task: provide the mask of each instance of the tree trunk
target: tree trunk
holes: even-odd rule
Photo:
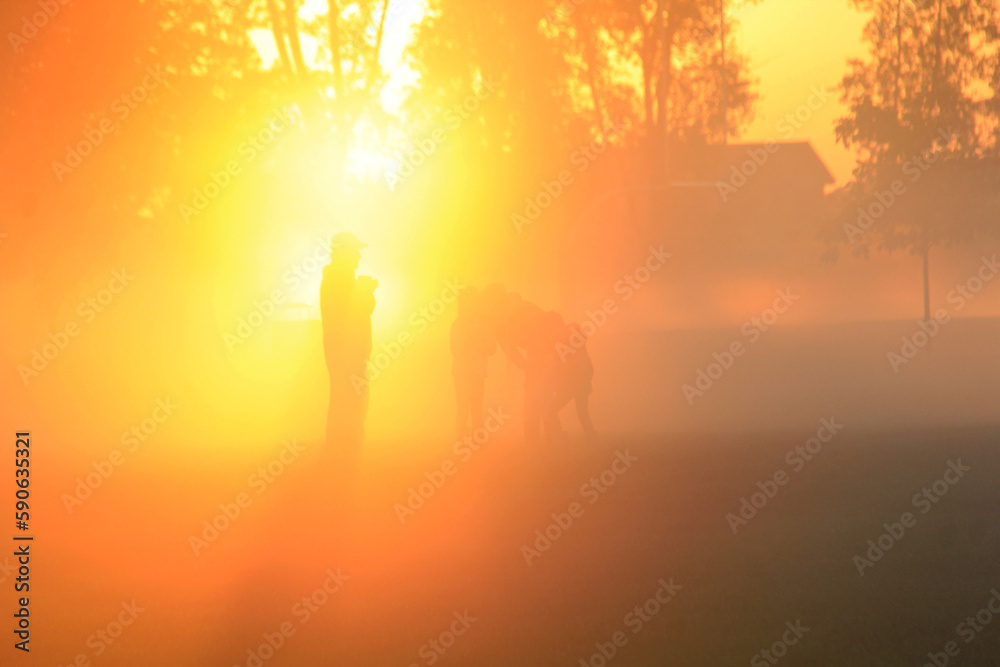
[[[582,33],[583,45],[583,53],[588,85],[590,89],[595,115],[595,122],[603,140],[607,141],[606,129],[608,121],[601,100],[601,96],[597,81],[597,72],[598,68],[596,52],[595,37],[591,23],[585,14],[577,28]]]
[[[276,0],[267,0],[267,7],[271,22],[272,32],[281,63],[283,68],[290,77],[294,74],[289,56],[282,17],[277,5]]]
[[[308,76],[308,70],[303,57],[301,47],[298,30],[297,20],[298,0],[285,0],[285,13],[288,41],[292,59],[295,65],[297,73],[300,79],[306,79]]]
[[[656,50],[656,35],[653,29],[656,19],[655,15],[645,30],[642,58],[643,90],[643,98],[645,114],[646,136],[652,138],[654,131],[654,108],[652,84],[653,73],[655,69],[654,61]]]
[[[329,0],[328,5],[328,14],[329,44],[331,55],[333,75],[333,85],[336,98],[338,103],[342,102],[344,93],[343,86],[343,75],[341,57],[339,20],[340,10],[338,0]]]
[[[935,105],[935,111],[939,114],[943,113],[943,109],[939,102],[938,94],[940,89],[939,84],[941,74],[942,60],[942,12],[943,8],[941,0],[939,0],[937,6],[937,11],[935,33],[935,59],[934,68],[931,85],[932,91],[932,99]]]
[[[896,38],[897,42],[896,55],[896,60],[894,74],[894,84],[893,91],[894,107],[896,114],[896,121],[899,122],[900,100],[900,90],[902,59],[902,39],[901,35],[902,27],[902,0],[897,0],[896,15]]]
[[[391,0],[384,0],[382,11],[376,33],[376,40],[371,59],[370,66],[367,78],[369,93],[373,87],[376,73],[379,71],[380,66],[379,61],[384,32],[384,29],[388,11]]]
[[[923,254],[923,281],[924,303],[924,320],[926,321],[930,320],[930,306],[929,283],[929,247],[925,247]]]
[[[669,101],[669,91],[672,81],[672,57],[674,37],[677,27],[677,21],[676,0],[669,0],[669,6],[666,0],[661,0],[659,4],[659,19],[662,23],[660,27],[661,35],[661,61],[657,89],[657,131],[661,150],[665,150],[667,131],[667,109]],[[664,9],[666,13],[665,18],[663,13]]]

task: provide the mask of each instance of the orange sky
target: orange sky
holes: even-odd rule
[[[833,91],[847,70],[847,58],[863,56],[865,49],[859,38],[868,15],[852,8],[847,0],[765,0],[762,4],[735,12],[742,24],[738,37],[744,51],[750,56],[753,72],[759,79],[760,100],[757,107],[755,120],[743,135],[741,141],[785,140],[784,134],[775,127],[786,114],[793,112],[807,101],[814,85]],[[846,110],[834,93],[788,140],[806,140],[811,142],[840,185],[849,180],[854,163],[854,155],[835,142],[833,128],[836,120]]]

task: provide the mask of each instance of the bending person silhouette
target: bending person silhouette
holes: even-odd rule
[[[543,418],[552,391],[547,372],[554,356],[544,337],[544,311],[535,304],[525,301],[517,293],[506,293],[501,305],[502,313],[497,331],[498,344],[510,361],[524,372],[524,434],[526,442],[536,442],[540,438]]]
[[[450,349],[453,359],[453,373],[455,385],[457,415],[456,426],[459,437],[472,431],[483,424],[484,394],[488,358],[496,351],[496,341],[487,322],[482,298],[475,288],[469,288],[460,294],[458,301],[458,314],[452,325],[450,335]]]
[[[376,280],[367,276],[355,277],[361,257],[360,250],[366,247],[353,233],[341,232],[334,236],[331,245],[331,262],[324,270],[320,290],[320,304],[323,332],[325,357],[330,379],[329,408],[327,418],[327,443],[329,448],[338,447],[337,453],[352,458],[364,438],[364,428],[369,399],[367,382],[359,382],[358,378],[366,378],[366,365],[372,350],[371,317],[375,307],[374,291],[378,284]]]
[[[589,412],[589,399],[592,392],[592,383],[594,372],[593,365],[586,346],[586,336],[578,324],[565,324],[557,313],[549,313],[547,323],[550,339],[557,358],[551,367],[551,400],[545,418],[549,433],[554,437],[562,434],[559,419],[559,412],[571,401],[575,403],[576,412],[581,426],[588,438],[593,439],[596,434]]]

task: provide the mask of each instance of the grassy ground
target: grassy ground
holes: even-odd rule
[[[177,470],[135,470],[49,534],[58,535],[39,557],[41,647],[57,664],[67,664],[81,651],[99,665],[255,665],[247,651],[288,620],[297,630],[264,665],[429,665],[528,665],[603,664],[591,655],[621,629],[628,639],[608,665],[743,665],[783,636],[786,620],[809,628],[779,665],[923,665],[929,652],[956,640],[961,653],[949,664],[992,665],[1000,647],[1000,619],[966,644],[955,626],[984,606],[1000,583],[998,430],[976,429],[913,433],[856,433],[844,428],[796,473],[785,454],[814,434],[810,431],[735,439],[642,439],[605,436],[596,445],[577,441],[529,448],[503,430],[466,462],[440,446],[413,447],[421,456],[380,457],[365,465],[351,494],[313,451],[289,467],[200,555],[194,556],[187,537],[246,484],[236,478],[228,489]],[[119,602],[136,598],[148,611],[99,657],[86,645],[87,637],[113,619]],[[788,483],[734,536],[725,517],[779,469],[789,473]],[[862,578],[852,560],[907,510],[917,515],[916,523]],[[393,507],[448,458],[457,471],[403,524]],[[583,512],[529,567],[521,549],[574,501]],[[924,515],[910,500],[958,459],[971,469]],[[352,577],[303,624],[292,606],[322,585],[329,567]],[[661,578],[683,588],[639,629],[625,615],[654,595]],[[603,493],[581,492],[581,485],[611,465],[618,450],[638,459]],[[476,621],[441,656],[427,646],[466,610]],[[167,491],[166,479],[181,480]]]

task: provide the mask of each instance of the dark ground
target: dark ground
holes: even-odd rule
[[[195,558],[185,539],[212,506],[233,496],[201,484],[150,497],[142,488],[166,472],[140,471],[73,516],[73,538],[108,546],[92,559],[48,548],[39,559],[38,576],[60,598],[46,627],[59,633],[37,638],[62,665],[85,648],[86,636],[112,619],[120,601],[138,598],[147,611],[95,665],[247,665],[247,650],[288,619],[298,630],[266,665],[425,665],[420,648],[449,627],[454,612],[468,612],[477,620],[436,665],[578,665],[620,629],[629,637],[611,665],[742,665],[781,637],[787,620],[809,629],[780,662],[789,665],[919,665],[950,641],[959,641],[958,665],[994,665],[1000,646],[1000,622],[988,626],[967,645],[956,633],[957,624],[983,607],[1000,584],[1000,494],[996,428],[916,433],[855,433],[845,428],[796,474],[783,458],[811,432],[730,439],[603,439],[597,446],[578,441],[529,449],[503,434],[465,464],[402,526],[392,507],[448,455],[369,466],[362,474],[362,491],[351,504],[329,489],[330,478],[310,455],[280,478],[210,548]],[[724,517],[779,468],[791,479],[736,536]],[[917,515],[917,524],[861,578],[852,560],[907,510]],[[352,579],[304,626],[290,613],[293,603],[322,585],[326,568],[340,568]],[[529,567],[520,549],[573,501],[581,501],[585,513]],[[958,459],[972,469],[924,516],[910,500]],[[593,505],[580,495],[580,485],[610,465],[619,449],[639,458]],[[654,595],[661,577],[683,587],[636,635],[624,623],[625,614]],[[115,507],[130,506],[157,520],[156,530],[114,522]]]

